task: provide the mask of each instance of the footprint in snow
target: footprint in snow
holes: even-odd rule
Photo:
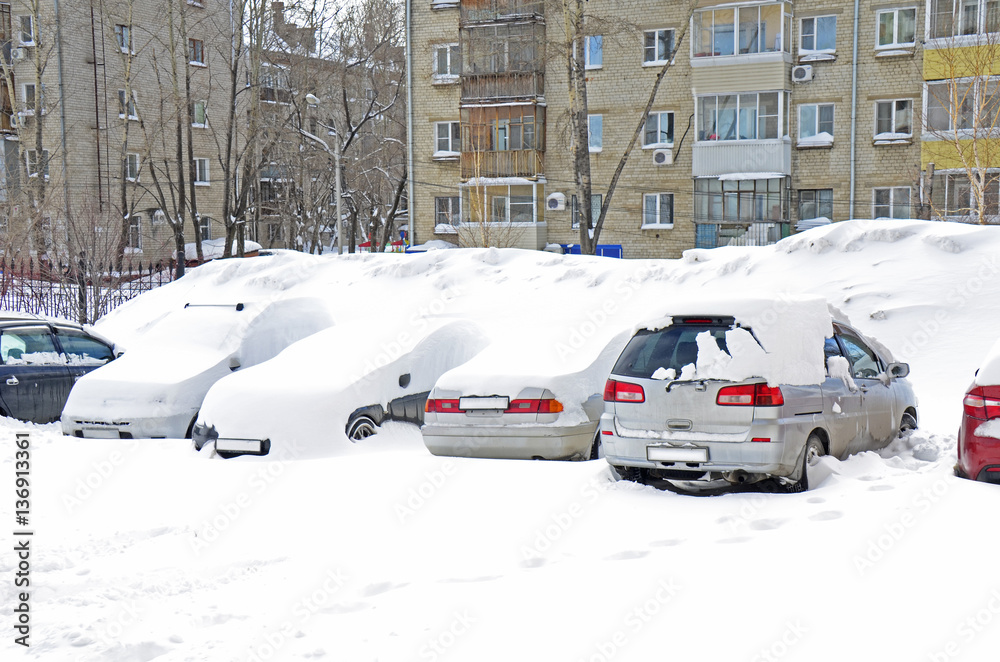
[[[874,485],[869,488],[868,487],[869,491],[886,491],[895,489],[893,485],[887,484],[881,484],[879,485]]]
[[[826,499],[822,497],[812,497],[808,499],[807,500],[808,503],[818,504],[825,503]]]
[[[660,540],[651,542],[649,546],[656,547],[668,547],[675,546],[680,544],[685,541],[681,539],[668,539],[664,540]]]
[[[649,555],[649,551],[624,551],[605,557],[605,560],[613,561],[638,559]]]
[[[824,511],[811,516],[809,517],[810,521],[828,521],[838,519],[844,515],[839,511]]]
[[[757,520],[750,523],[750,528],[754,530],[773,530],[782,526],[786,520],[782,519],[760,519],[762,520]]]
[[[438,580],[439,583],[475,583],[493,581],[500,578],[500,575],[489,575],[491,576],[486,576],[466,578],[451,578]]]
[[[361,590],[361,595],[364,597],[371,597],[377,595],[399,588],[406,586],[408,584],[394,584],[390,582],[372,583]]]

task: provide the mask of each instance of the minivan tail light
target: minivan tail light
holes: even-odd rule
[[[606,383],[603,399],[609,402],[644,403],[644,391],[641,385],[609,379]]]
[[[765,383],[758,384],[727,386],[719,389],[716,402],[721,406],[779,406],[784,404],[782,392],[778,386],[772,387]]]

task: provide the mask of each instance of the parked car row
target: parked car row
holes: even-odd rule
[[[808,489],[808,469],[822,454],[838,457],[880,448],[917,427],[917,401],[906,378],[910,367],[894,360],[889,350],[832,316],[821,299],[784,303],[779,315],[762,300],[674,305],[667,316],[585,345],[556,361],[555,340],[507,338],[489,345],[482,329],[469,322],[435,323],[384,358],[371,353],[393,344],[392,331],[376,332],[358,325],[337,325],[316,301],[295,299],[271,302],[187,306],[157,319],[137,346],[117,359],[114,344],[80,325],[33,316],[10,315],[0,318],[0,414],[43,423],[61,418],[65,435],[101,438],[192,437],[198,449],[210,444],[220,456],[259,455],[342,432],[351,442],[363,442],[390,419],[420,425],[425,445],[432,454],[483,458],[581,460],[603,456],[621,479],[654,483],[666,480],[685,487],[772,481],[790,490]],[[998,341],[965,396],[956,474],[977,480],[1000,483],[1000,345]]]

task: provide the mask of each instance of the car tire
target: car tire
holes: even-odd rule
[[[905,438],[911,435],[913,431],[917,428],[917,422],[913,415],[907,412],[902,415],[900,425],[898,431],[898,438]]]
[[[378,426],[372,418],[366,415],[361,415],[351,420],[347,427],[347,435],[350,441],[355,442],[363,440],[378,433]]]
[[[823,443],[820,437],[815,434],[811,434],[807,440],[804,450],[800,479],[789,486],[791,492],[803,492],[810,489],[808,478],[808,468],[819,458],[826,454]]]
[[[593,441],[590,453],[589,460],[593,460],[600,459],[603,455],[603,451],[601,443],[601,434],[599,429]]]

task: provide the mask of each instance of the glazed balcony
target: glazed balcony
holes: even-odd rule
[[[540,72],[511,71],[513,72],[496,73],[463,74],[461,78],[461,100],[463,104],[493,103],[520,100],[530,100],[542,98],[544,94],[544,74]]]

